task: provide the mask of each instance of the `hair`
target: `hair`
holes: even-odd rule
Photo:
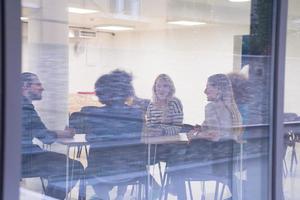
[[[35,78],[39,77],[35,74],[30,72],[23,72],[25,73],[21,73],[21,78],[22,86],[30,86],[33,82],[34,78]]]
[[[98,79],[95,83],[95,89],[96,95],[99,99],[100,102],[106,105],[108,105],[123,104],[133,93],[133,88],[131,82],[132,78],[130,74],[129,74],[124,71],[116,70],[108,74],[106,74],[98,78]]]
[[[242,125],[242,118],[234,98],[231,81],[229,79],[225,74],[217,74],[210,76],[208,79],[208,83],[214,87],[218,89],[219,93],[218,100],[223,102],[225,106],[229,111],[231,113],[232,121],[232,125],[234,126],[238,126]],[[242,128],[238,128],[234,130],[234,132],[238,137],[242,132]]]
[[[163,80],[165,80],[168,84],[170,89],[169,93],[167,97],[167,100],[169,100],[173,98],[175,93],[175,88],[174,84],[172,80],[168,75],[164,74],[160,74],[155,80],[152,90],[153,92],[153,101],[156,102],[157,102],[156,86],[158,81]]]
[[[232,72],[227,75],[231,82],[234,96],[235,100],[238,105],[247,103],[250,101],[251,97],[250,86],[248,78],[244,75],[240,73]]]
[[[134,96],[135,94],[134,89],[132,84],[132,80],[133,80],[132,74],[126,72],[126,71],[118,69],[114,70],[109,74],[113,74],[115,76],[119,77],[120,80],[124,83],[129,84],[127,85],[131,87],[131,96]]]

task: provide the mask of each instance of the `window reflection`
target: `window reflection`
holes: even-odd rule
[[[298,199],[299,195],[297,191],[299,190],[298,177],[299,167],[298,163],[299,145],[299,118],[298,91],[297,87],[299,70],[298,71],[299,59],[299,53],[296,49],[298,48],[300,43],[299,36],[299,15],[296,11],[300,5],[298,1],[293,0],[289,2],[288,9],[287,36],[286,46],[285,81],[284,111],[284,116],[283,114],[284,122],[283,145],[284,150],[283,155],[283,190],[285,199]]]
[[[160,1],[138,0],[134,1],[118,0],[76,1],[70,0],[22,0],[23,34],[22,100],[23,111],[22,154],[23,158],[21,187],[22,191],[32,190],[43,197],[48,196],[60,199],[135,199],[204,199],[268,199],[268,187],[270,135],[269,131],[271,92],[272,8],[272,1],[251,1],[247,2],[168,0]],[[295,137],[291,133],[287,139],[287,150]]]

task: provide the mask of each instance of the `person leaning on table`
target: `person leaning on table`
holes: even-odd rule
[[[233,178],[233,160],[232,160],[234,145],[240,142],[242,131],[240,127],[242,124],[242,118],[235,101],[232,88],[231,82],[225,74],[216,74],[209,77],[204,92],[206,94],[208,103],[205,107],[205,119],[201,126],[198,126],[188,133],[189,140],[191,140],[199,138],[213,141],[213,145],[209,151],[211,150],[213,163],[212,166],[213,174],[227,179],[227,183],[231,182]],[[232,184],[228,184],[231,192],[235,192],[233,189]],[[217,163],[225,158],[226,162]],[[196,149],[201,147],[194,146]]]
[[[33,139],[37,138],[45,144],[52,144],[59,137],[73,137],[74,134],[70,130],[60,131],[50,131],[45,125],[41,119],[32,102],[37,101],[42,99],[42,93],[44,89],[37,75],[29,72],[21,73],[22,89],[22,177],[42,177],[48,180],[45,193],[47,195],[59,199],[64,199],[66,195],[66,156],[58,153],[47,151],[42,149],[37,145],[33,144]],[[67,191],[70,191],[83,174],[83,167],[80,162],[71,159],[69,163],[73,163],[73,171],[70,182],[69,187]]]

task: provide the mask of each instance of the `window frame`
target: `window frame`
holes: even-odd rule
[[[21,94],[21,89],[19,80],[21,69],[21,24],[20,20],[21,10],[20,0],[1,0],[1,10],[0,14],[1,28],[1,72],[1,105],[3,108],[1,114],[1,120],[2,124],[1,129],[1,156],[2,160],[1,167],[2,178],[1,187],[1,199],[7,200],[14,199],[19,199],[19,189],[21,162]]]
[[[0,3],[0,24],[1,28],[0,35],[0,63],[1,61],[0,75],[1,79],[0,84],[0,90],[1,94],[0,99],[1,120],[0,126],[1,132],[0,147],[1,149],[0,158],[3,162],[0,165],[0,172],[3,178],[0,187],[1,198],[5,200],[15,199],[19,199],[19,187],[21,164],[21,95],[21,90],[19,76],[21,72],[21,51],[22,45],[21,34],[22,34],[20,17],[21,15],[21,1],[17,0],[2,0]],[[270,181],[269,200],[283,200],[282,183],[282,168],[283,136],[284,79],[285,65],[286,37],[287,26],[288,0],[274,0],[273,14],[272,57],[272,92],[270,105],[271,107],[271,136],[270,161],[271,167],[269,176]]]
[[[269,175],[270,186],[269,193],[269,199],[276,200],[280,200],[284,199],[283,188],[283,181],[282,177],[283,165],[283,144],[284,130],[283,126],[284,100],[285,67],[286,51],[286,37],[287,27],[288,5],[288,0],[275,0],[273,8],[272,47],[272,84],[271,100],[270,104],[271,108],[271,134],[270,159],[271,169]]]

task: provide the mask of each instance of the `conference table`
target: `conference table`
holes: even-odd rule
[[[183,133],[177,136],[169,136],[147,137],[142,139],[142,141],[147,147],[147,166],[145,166],[147,171],[147,175],[146,192],[147,199],[152,199],[152,184],[150,166],[156,163],[157,151],[157,146],[163,144],[187,144],[188,142],[186,135],[183,134]],[[75,160],[76,154],[76,148],[90,145],[85,138],[85,134],[77,134],[72,138],[61,138],[56,142],[65,146],[66,146],[66,156],[67,154],[66,161],[66,199],[70,199],[72,194],[68,192],[70,177],[70,168],[73,172],[73,167],[69,168],[72,163],[70,163],[70,156]],[[116,146],[133,145],[137,142],[129,141],[117,142],[119,143],[113,142],[103,142],[99,147],[103,148]],[[73,155],[70,155],[71,152],[71,148],[74,148]],[[84,200],[85,193],[80,195]],[[240,166],[242,170],[242,162]],[[242,157],[241,157],[240,161],[242,161]],[[154,148],[153,150],[152,152],[152,148]]]
[[[150,189],[151,187],[151,177],[150,166],[156,162],[156,150],[158,144],[170,144],[183,143],[187,143],[188,141],[186,134],[183,133],[176,136],[165,136],[147,137],[143,137],[142,140],[136,141],[137,140],[112,141],[106,141],[102,143],[98,144],[97,148],[116,147],[134,145],[139,143],[141,144],[143,143],[147,145],[147,166],[145,166],[147,170],[147,179],[146,194],[151,195]],[[70,179],[70,164],[70,156],[71,148],[74,148],[72,158],[75,159],[76,155],[76,148],[87,147],[90,143],[85,139],[86,134],[75,134],[73,138],[58,138],[57,143],[64,145],[66,148],[66,199],[70,199],[70,194],[68,194],[69,183]],[[151,156],[151,147],[154,146],[154,154],[155,155]],[[86,152],[86,157],[88,157],[88,153]],[[151,157],[155,158],[151,161]],[[147,197],[150,199],[150,196]],[[71,174],[73,169],[72,168]]]

